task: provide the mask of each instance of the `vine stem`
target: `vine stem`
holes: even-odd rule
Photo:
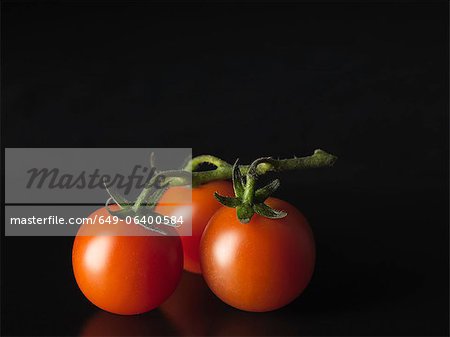
[[[191,172],[196,170],[200,165],[204,163],[208,163],[213,165],[217,168],[228,168],[232,169],[232,165],[231,165],[225,161],[217,157],[210,155],[201,155],[191,159],[186,165],[183,170],[189,171]]]
[[[336,162],[337,157],[320,149],[316,149],[312,155],[298,158],[282,159],[271,159],[270,162],[263,162],[257,165],[256,172],[259,175],[263,175],[270,171],[276,172],[303,169],[326,167],[331,167]],[[215,170],[200,172],[192,172],[192,182],[194,186],[203,184],[215,180],[226,180],[231,178],[232,172],[232,166],[230,165],[224,167],[219,167]],[[242,175],[246,175],[251,165],[243,165],[239,167]]]
[[[193,158],[188,162],[183,170],[166,171],[156,174],[142,191],[133,207],[136,210],[146,201],[150,194],[156,181],[164,177],[164,184],[168,184],[168,186],[183,186],[188,185],[197,186],[211,181],[232,179],[232,165],[221,159],[210,155],[202,155]],[[277,172],[302,169],[316,168],[333,166],[338,157],[317,148],[312,155],[298,158],[282,159],[272,159],[264,161],[254,166],[255,171],[258,176],[266,174],[268,172]],[[192,172],[203,163],[209,163],[217,167],[216,169],[202,172]],[[243,165],[239,167],[242,175],[246,175],[251,167],[250,165]],[[192,180],[190,176],[192,173]]]

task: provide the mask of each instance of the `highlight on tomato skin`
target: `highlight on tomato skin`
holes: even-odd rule
[[[158,307],[174,292],[181,278],[183,263],[183,258],[181,241],[178,236],[162,236],[155,233],[150,236],[146,232],[141,236],[126,236],[130,231],[130,226],[134,226],[131,230],[136,231],[148,231],[135,223],[130,225],[123,222],[101,226],[94,222],[92,224],[86,223],[81,226],[74,242],[72,253],[72,262],[75,279],[81,291],[92,303],[102,309],[116,314],[129,315],[143,313]],[[102,208],[89,215],[91,219],[98,219],[102,216],[107,217],[109,214],[106,208]]]
[[[201,240],[201,266],[205,280],[212,291],[224,302],[236,308],[247,311],[258,312],[272,311],[287,305],[300,295],[308,284],[313,274],[315,262],[315,244],[311,229],[305,217],[291,204],[276,198],[270,198],[265,201],[269,206],[287,212],[287,216],[279,219],[271,219],[255,214],[249,223],[243,224],[236,218],[236,210],[232,208],[222,207],[214,215],[209,222]]]
[[[218,192],[223,195],[232,196],[234,195],[232,183],[229,181],[220,180],[216,181],[212,181],[191,189],[184,187],[172,187],[168,189],[162,197],[159,202],[162,206],[156,207],[156,212],[170,216],[178,216],[182,215],[185,220],[182,226],[192,226],[192,236],[181,235],[181,240],[183,245],[184,263],[184,269],[190,272],[199,274],[201,273],[200,258],[200,241],[204,230],[208,222],[212,216],[222,205],[214,198],[214,192]],[[186,200],[191,200],[191,214],[185,215],[186,207],[182,204]],[[163,206],[166,202],[166,204],[180,203],[180,206]],[[192,200],[189,194],[192,193]]]

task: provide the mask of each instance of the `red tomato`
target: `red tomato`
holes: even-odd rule
[[[201,273],[199,247],[202,234],[208,222],[212,216],[222,205],[214,198],[214,192],[227,196],[234,196],[232,183],[228,181],[213,181],[192,189],[184,187],[173,187],[168,190],[158,202],[163,205],[156,208],[156,212],[166,215],[173,216],[177,216],[184,215],[184,219],[192,219],[192,222],[184,222],[182,226],[192,226],[192,236],[181,236],[183,246],[184,258],[184,266],[185,270],[195,273]],[[186,214],[186,207],[183,203],[187,200],[192,200],[192,207],[191,214]],[[180,203],[180,206],[164,206],[165,203],[170,204]],[[192,199],[188,196],[192,192]]]
[[[120,314],[136,314],[145,312],[157,307],[167,299],[174,291],[181,278],[183,262],[181,239],[177,236],[162,236],[155,233],[149,237],[147,230],[136,224],[126,224],[123,220],[115,224],[99,224],[100,217],[106,218],[110,215],[105,208],[101,208],[90,215],[91,220],[97,216],[97,223],[82,225],[75,239],[72,254],[73,269],[76,280],[81,290],[90,301],[99,307],[110,312]],[[133,235],[146,235],[144,236],[129,236],[131,230]]]
[[[248,224],[241,224],[237,218],[235,209],[224,207],[218,210],[209,222],[201,240],[200,252],[203,275],[208,285],[217,296],[226,303],[236,308],[248,311],[259,312],[271,311],[286,305],[295,299],[305,288],[312,277],[315,261],[315,245],[312,232],[305,218],[295,207],[284,201],[270,197],[266,202],[272,208],[286,211],[288,215],[281,219],[269,219],[255,214]]]

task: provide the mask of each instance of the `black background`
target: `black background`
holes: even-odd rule
[[[118,334],[330,335],[448,335],[448,271],[448,2],[396,2],[249,3],[103,2],[36,3],[2,1],[2,140],[5,147],[192,147],[195,154],[212,153],[232,162],[239,156],[244,163],[263,155],[282,157],[308,155],[318,147],[340,156],[334,168],[281,174],[282,186],[277,195],[296,205],[310,219],[317,241],[318,256],[316,273],[308,289],[296,302],[276,312],[263,314],[244,313],[228,307],[211,296],[198,278],[185,277],[200,294],[183,318],[169,317],[160,309],[138,317],[123,317],[102,313],[83,297],[74,281],[71,269],[71,249],[73,238],[2,237],[2,335],[38,335]],[[215,305],[206,313],[204,300]]]

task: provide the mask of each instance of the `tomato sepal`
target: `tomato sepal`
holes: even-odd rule
[[[110,197],[111,198],[107,200],[106,205],[105,205],[107,209],[110,209],[109,206],[111,199],[115,204],[119,205],[121,209],[124,209],[129,207],[133,205],[133,203],[132,202],[128,200],[112,188],[108,187],[106,181],[103,181],[104,186],[106,191]]]
[[[279,219],[283,218],[287,216],[287,212],[281,210],[277,210],[272,208],[266,204],[264,203],[258,203],[260,204],[256,204],[253,206],[253,210],[258,214],[264,217],[271,219]]]
[[[279,219],[284,217],[288,214],[283,211],[273,209],[263,202],[268,198],[280,187],[280,180],[276,179],[255,191],[256,178],[258,177],[257,168],[259,164],[265,164],[272,161],[272,158],[259,158],[253,162],[248,171],[245,178],[242,176],[237,159],[234,165],[232,174],[235,197],[223,196],[216,192],[214,194],[215,198],[224,206],[232,208],[236,208],[237,217],[241,223],[248,224],[255,213],[261,216],[271,219]]]
[[[280,179],[276,179],[274,180],[268,184],[256,190],[254,199],[256,204],[257,203],[261,203],[263,202],[275,192],[280,186]]]
[[[142,217],[151,216],[155,218],[162,215],[158,213],[154,210],[157,203],[157,198],[159,198],[160,193],[162,193],[168,188],[166,187],[153,193],[146,204],[139,205],[139,207],[135,209],[135,203],[130,202],[122,196],[117,192],[107,186],[106,182],[104,182],[105,188],[110,197],[106,202],[105,207],[108,213],[121,219],[126,220],[128,216],[133,218],[138,217]],[[137,222],[138,225],[146,229],[157,233],[163,235],[167,235],[167,232],[164,231],[155,224],[150,224],[139,222]],[[114,210],[111,208],[111,204],[120,206],[118,210]],[[168,224],[163,224],[170,227],[178,227]]]
[[[245,183],[246,183],[242,174],[239,168],[238,163],[239,159],[237,159],[233,166],[232,173],[232,177],[233,187],[235,194],[237,198],[242,198],[244,194],[245,190]]]
[[[223,205],[231,208],[235,208],[241,205],[242,201],[237,197],[233,197],[223,196],[218,193],[219,192],[214,192],[214,197]]]

